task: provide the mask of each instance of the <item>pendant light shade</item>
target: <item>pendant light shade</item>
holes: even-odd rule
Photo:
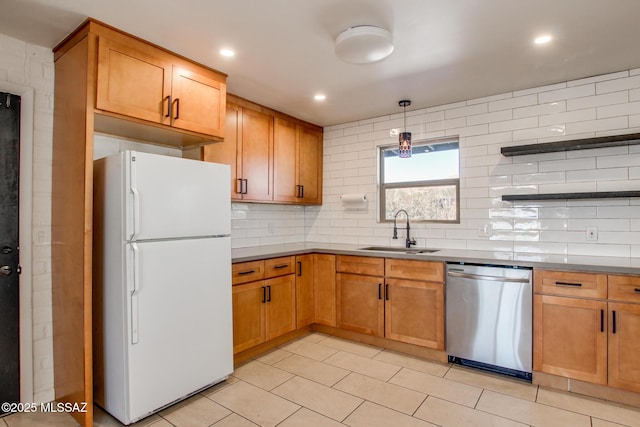
[[[406,131],[406,107],[411,105],[411,100],[403,100],[399,102],[399,106],[404,107],[404,132],[399,132],[399,158],[407,158],[411,157],[412,152],[411,139],[411,133]]]

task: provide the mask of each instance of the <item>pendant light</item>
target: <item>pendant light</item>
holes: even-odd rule
[[[399,132],[399,158],[410,158],[412,153],[411,140],[411,133],[406,131],[406,107],[411,105],[411,100],[399,100],[399,106],[404,108],[404,132]]]

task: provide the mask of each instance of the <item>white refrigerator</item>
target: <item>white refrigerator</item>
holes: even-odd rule
[[[233,370],[231,270],[229,166],[133,151],[126,151],[94,162],[94,303],[94,401],[124,424],[130,424],[226,378]]]

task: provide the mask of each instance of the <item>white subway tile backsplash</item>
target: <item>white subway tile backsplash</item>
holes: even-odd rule
[[[603,119],[573,123],[566,124],[566,134],[568,135],[589,132],[616,130],[623,130],[628,128],[628,117],[615,117],[613,118]]]
[[[620,72],[607,74],[590,77],[567,82],[567,87],[571,87],[590,83],[594,83],[628,77],[629,75],[629,71],[622,71]]]
[[[598,94],[632,89],[640,87],[640,75],[636,75],[627,77],[596,83],[596,91]]]
[[[609,93],[572,99],[566,101],[567,110],[570,111],[603,106],[625,103],[629,101],[629,91],[618,91]]]
[[[537,116],[548,115],[558,113],[566,111],[566,101],[555,101],[551,102],[542,104],[523,107],[514,109],[513,112],[513,119],[520,118]]]
[[[588,96],[592,96],[596,94],[595,84],[587,84],[583,85],[547,91],[539,93],[538,98],[541,104],[550,102],[566,100]]]
[[[566,82],[553,84],[537,87],[516,91],[513,92],[514,97],[522,96],[547,92],[562,89],[567,87],[567,83]]]
[[[640,101],[636,102],[624,103],[619,104],[604,106],[597,108],[597,118],[600,119],[611,117],[619,116],[628,115],[640,114]]]
[[[491,123],[489,125],[489,132],[494,133],[524,129],[534,128],[538,127],[538,117],[527,117],[529,118],[514,119]]]
[[[589,109],[584,109],[567,112],[562,112],[540,116],[539,121],[540,126],[545,126],[570,123],[575,122],[590,121],[596,119],[596,108],[587,108]]]

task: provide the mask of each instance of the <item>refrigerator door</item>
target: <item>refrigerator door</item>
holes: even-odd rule
[[[225,165],[132,151],[126,151],[122,153],[125,174],[124,184],[125,210],[125,241],[136,241],[152,239],[166,239],[201,236],[230,235],[230,191],[227,184],[230,178],[230,167]]]
[[[177,400],[223,379],[233,371],[232,336],[232,314],[230,237],[183,240],[157,241],[126,244],[127,306],[128,327],[124,337],[127,341],[128,377],[128,397],[127,423],[137,420]]]

